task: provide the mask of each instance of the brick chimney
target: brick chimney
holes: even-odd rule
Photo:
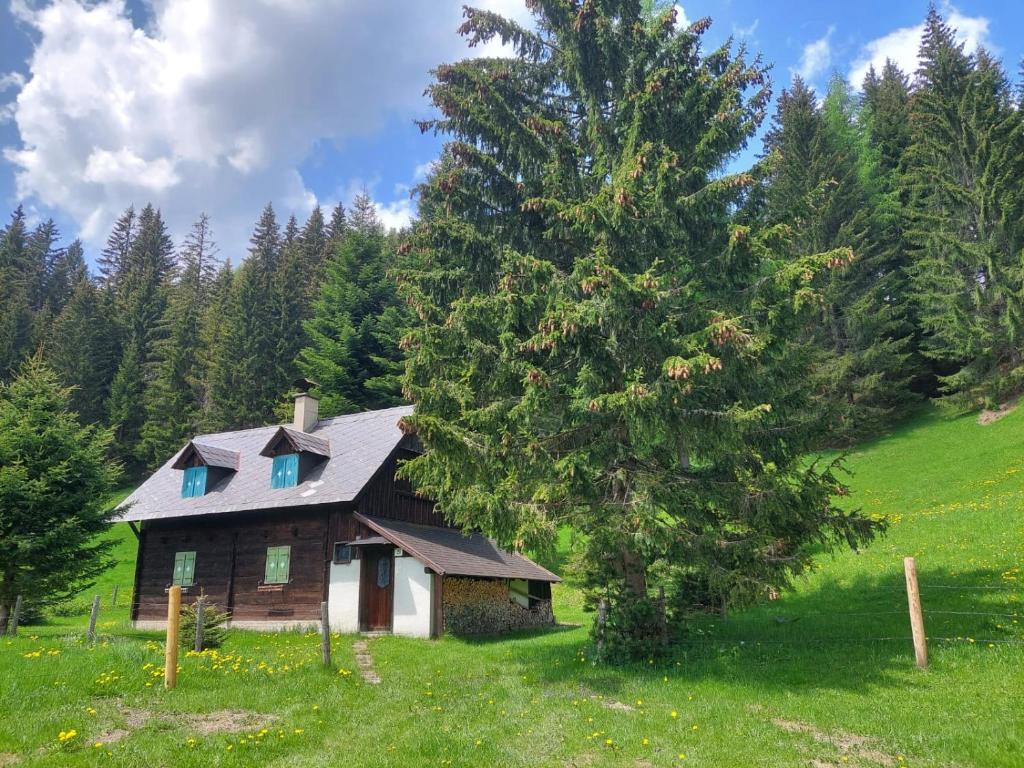
[[[294,409],[293,428],[300,431],[309,432],[316,426],[318,419],[318,413],[319,399],[310,394],[310,390],[318,385],[314,382],[304,378],[294,381],[297,391],[294,395]]]

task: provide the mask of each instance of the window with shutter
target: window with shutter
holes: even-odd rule
[[[294,487],[298,484],[299,466],[299,458],[298,454],[282,454],[274,457],[272,467],[272,488],[276,489]]]
[[[269,584],[278,584],[287,583],[289,579],[290,563],[290,546],[268,547],[267,552],[265,575],[264,583]]]
[[[203,496],[206,490],[207,470],[206,466],[188,467],[184,472],[181,494],[183,498],[198,497]]]
[[[194,574],[196,555],[195,551],[189,552],[177,552],[175,555],[174,568],[172,576],[172,584],[176,586],[181,586],[185,587],[194,585]]]

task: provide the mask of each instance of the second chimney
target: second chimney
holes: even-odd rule
[[[310,394],[309,390],[317,386],[316,382],[305,379],[298,379],[294,383],[298,390],[294,396],[294,412],[293,425],[294,429],[305,432],[310,432],[316,425],[318,421],[318,413],[319,399]]]

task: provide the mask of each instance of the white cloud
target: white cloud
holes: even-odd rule
[[[676,23],[676,29],[680,30],[689,27],[693,22],[688,18],[682,4],[675,3],[673,7],[677,14]]]
[[[760,18],[754,20],[751,24],[745,27],[733,24],[732,28],[734,36],[741,38],[750,38],[754,36],[759,26]]]
[[[832,64],[831,38],[836,28],[831,25],[824,36],[806,45],[803,49],[798,67],[791,69],[791,74],[798,75],[807,81],[811,81],[820,74],[824,73]]]
[[[112,221],[128,204],[150,201],[161,207],[174,233],[182,234],[200,211],[208,211],[226,254],[237,260],[262,205],[272,199],[284,219],[292,211],[302,216],[317,202],[297,169],[319,141],[343,143],[349,138],[372,135],[393,119],[407,122],[429,112],[422,95],[432,66],[470,53],[455,32],[461,21],[461,1],[430,2],[321,0],[148,0],[151,17],[144,28],[135,27],[123,0],[55,0],[47,5],[11,0],[12,14],[31,29],[35,45],[25,75],[0,75],[0,91],[13,89],[14,101],[0,102],[0,121],[7,115],[16,122],[21,144],[4,149],[4,156],[16,169],[17,194],[36,205],[66,213],[78,224],[82,236],[95,244],[104,239]],[[396,222],[414,213],[414,203],[406,198],[379,203],[383,219]],[[489,0],[484,5],[528,22],[523,0]]]
[[[918,52],[924,28],[924,22],[915,26],[899,28],[864,45],[851,66],[848,78],[853,86],[859,88],[870,67],[880,70],[889,58],[905,73],[912,77],[918,66]],[[957,41],[963,43],[967,52],[972,52],[981,47],[996,50],[989,36],[989,18],[966,16],[952,5],[944,4],[941,11],[948,25],[955,29]]]

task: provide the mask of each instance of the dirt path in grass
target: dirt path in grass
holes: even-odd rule
[[[370,684],[378,684],[382,681],[374,669],[373,659],[369,652],[367,640],[359,640],[354,643],[353,648],[355,655],[355,659],[361,675],[364,681]]]
[[[806,733],[819,743],[828,744],[838,749],[844,757],[848,755],[870,763],[885,766],[896,766],[899,760],[893,756],[872,747],[874,740],[868,737],[841,731],[825,732],[808,723],[783,719],[775,719],[771,722],[781,729],[793,733]],[[832,768],[838,764],[825,760],[815,759],[812,763],[815,768]]]

